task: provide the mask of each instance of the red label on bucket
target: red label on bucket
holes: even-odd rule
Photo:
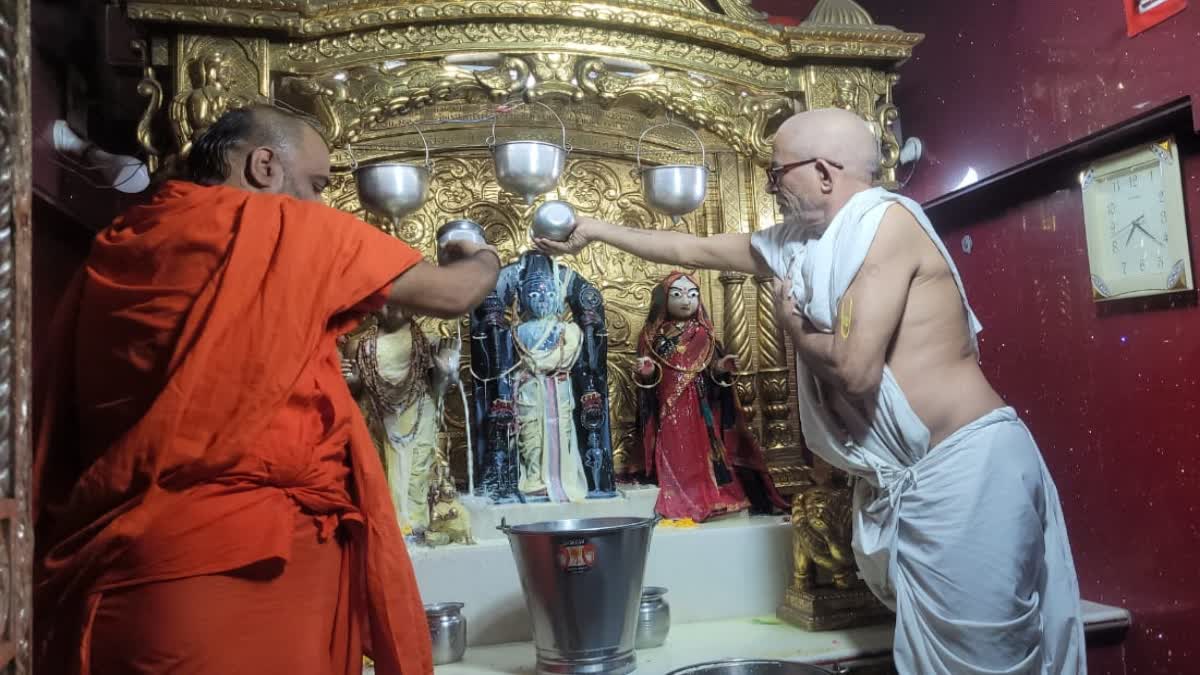
[[[559,566],[562,571],[570,573],[583,572],[591,569],[595,562],[596,556],[595,546],[585,541],[580,543],[573,542],[559,546],[557,558]]]

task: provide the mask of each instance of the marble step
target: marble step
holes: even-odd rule
[[[680,624],[674,621],[666,643],[661,647],[639,651],[636,675],[662,675],[689,665],[733,658],[753,658],[845,667],[851,675],[885,672],[891,656],[893,627],[890,623],[868,627],[820,632],[807,632],[779,621],[772,616],[736,618],[696,623]],[[436,667],[436,675],[479,675],[488,673],[528,675],[534,671],[535,653],[532,643],[522,642],[468,649],[462,662]],[[1082,604],[1083,616],[1089,644],[1096,633],[1129,628],[1132,617],[1127,610],[1084,600]]]
[[[652,538],[644,585],[667,587],[674,622],[688,623],[773,614],[783,595],[791,573],[791,529],[785,516],[749,516],[743,514],[689,528],[658,527]],[[436,548],[410,547],[410,552],[423,600],[427,603],[456,601],[465,603],[463,612],[468,624],[468,644],[474,646],[531,640],[530,623],[519,579],[507,538],[481,539],[476,545],[453,545]]]

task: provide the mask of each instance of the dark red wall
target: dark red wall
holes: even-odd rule
[[[1136,303],[1112,312],[1092,303],[1079,190],[1028,193],[1026,186],[1007,212],[972,218],[942,232],[963,274],[972,303],[984,324],[982,364],[1000,392],[1026,419],[1041,446],[1061,493],[1084,597],[1131,609],[1135,624],[1121,654],[1095,655],[1092,673],[1200,673],[1200,423],[1200,339],[1200,312],[1192,301],[1165,308]],[[1134,39],[1126,38],[1121,0],[1015,0],[979,2],[869,0],[863,3],[878,21],[928,36],[905,67],[897,93],[905,134],[921,137],[927,150],[905,192],[922,201],[940,196],[956,186],[970,167],[984,178],[1183,95],[1200,94],[1200,6]],[[1195,140],[1183,139],[1189,148],[1184,165],[1194,251],[1200,249],[1200,161]],[[973,252],[965,255],[960,242],[967,233],[974,239]]]
[[[926,158],[918,167],[906,191],[919,201],[937,197],[955,188],[970,167],[982,178],[1132,117],[1162,103],[1186,95],[1200,95],[1200,8],[1194,7],[1135,38],[1126,38],[1122,0],[1013,0],[984,2],[863,0],[876,21],[927,35],[901,70],[896,95],[901,108],[903,132],[925,140]]]

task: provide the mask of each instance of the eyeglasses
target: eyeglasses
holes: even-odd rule
[[[774,167],[767,168],[767,186],[769,190],[777,190],[784,175],[794,169],[820,161],[833,167],[840,170],[845,169],[842,164],[818,157]]]

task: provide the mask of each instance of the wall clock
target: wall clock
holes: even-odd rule
[[[1085,227],[1094,300],[1105,301],[1194,289],[1185,216],[1183,184],[1178,149],[1172,136],[1097,160],[1081,174]]]

